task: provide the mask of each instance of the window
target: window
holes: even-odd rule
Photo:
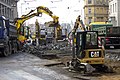
[[[89,25],[92,21],[92,17],[89,17],[88,19],[88,23]]]
[[[112,13],[112,5],[110,5],[109,10],[110,13]]]
[[[103,13],[103,8],[101,8],[101,12]]]
[[[105,3],[108,1],[104,0]]]
[[[92,2],[92,0],[88,0],[88,4],[91,4]]]
[[[7,12],[7,7],[6,6],[4,7],[5,11],[5,15],[9,14]]]
[[[80,46],[82,46],[82,35],[80,35]]]
[[[98,15],[99,11],[99,9],[98,7],[96,12],[97,12]]]
[[[113,5],[113,14],[114,12],[114,3]]]
[[[88,14],[91,14],[91,9],[88,9]]]
[[[117,7],[115,2],[115,13],[117,8]]]
[[[0,28],[1,28],[3,24],[2,20],[0,20]]]
[[[1,16],[2,9],[2,5],[0,3],[0,14]]]
[[[103,19],[105,18],[102,17],[97,17],[97,21],[99,22],[104,21]]]
[[[97,34],[93,32],[88,32],[86,36],[86,44],[89,45],[97,45]]]
[[[99,4],[101,2],[98,0],[96,0],[96,3]]]
[[[101,18],[101,22],[105,20],[102,20],[105,18],[101,17],[99,18]]]
[[[104,3],[103,0],[100,0],[100,4],[103,4]]]
[[[1,9],[2,11],[2,15],[4,15],[4,6],[3,4],[1,8],[3,9]]]

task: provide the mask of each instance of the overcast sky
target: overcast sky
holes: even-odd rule
[[[57,16],[59,16],[59,19],[60,23],[67,23],[65,22],[70,23],[71,21],[75,22],[76,17],[79,15],[83,16],[82,17],[82,20],[84,15],[83,11],[84,12],[83,8],[84,4],[83,0],[20,0],[18,3],[18,9],[19,17],[24,14],[26,14],[32,9],[34,9],[39,6],[44,6],[49,8],[53,13],[54,14]],[[36,19],[36,18],[40,21],[38,22],[44,23],[44,22],[52,20],[53,19],[49,16],[45,14],[43,14],[42,17],[35,17],[27,21],[29,23],[34,23]]]

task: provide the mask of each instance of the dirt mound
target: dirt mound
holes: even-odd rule
[[[120,61],[115,61],[108,59],[107,60],[106,58],[105,63],[108,67],[112,68],[112,70],[116,73],[120,74]]]

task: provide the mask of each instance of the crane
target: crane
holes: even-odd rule
[[[59,23],[59,17],[53,14],[54,13],[50,10],[49,9],[49,8],[42,6],[38,6],[36,9],[32,10],[27,14],[26,15],[22,15],[21,18],[15,18],[15,25],[17,26],[18,34],[18,38],[20,41],[25,40],[25,39],[24,35],[20,35],[19,33],[20,29],[22,26],[22,25],[25,21],[30,19],[31,18],[36,17],[34,16],[38,16],[43,13],[44,13],[50,16],[53,20],[52,22],[51,20],[51,24],[54,24],[54,27],[58,27]],[[36,11],[38,12],[35,12]]]

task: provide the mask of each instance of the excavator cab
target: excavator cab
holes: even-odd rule
[[[98,48],[98,44],[96,43],[98,43],[97,39],[98,35],[97,31],[83,31],[81,32],[77,32],[77,38],[76,36],[77,43],[76,44],[82,49],[93,49]]]
[[[80,31],[82,32],[77,32],[76,37],[76,56],[80,61],[82,63],[97,64],[104,64],[104,55],[103,50],[98,47],[98,32],[96,31]]]

